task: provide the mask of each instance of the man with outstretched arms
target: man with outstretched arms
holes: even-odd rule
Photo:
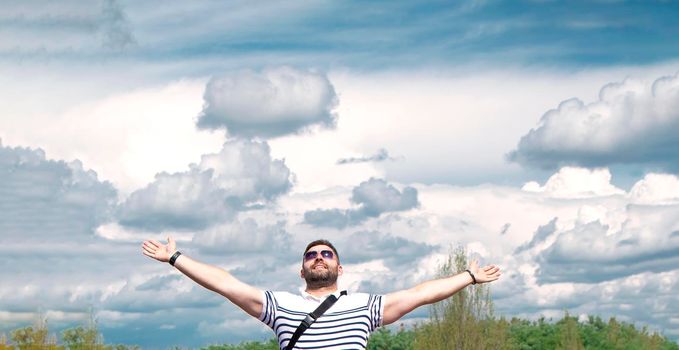
[[[143,254],[159,261],[169,263],[200,285],[225,297],[244,311],[271,327],[277,337],[280,349],[286,349],[294,335],[297,339],[293,349],[366,349],[368,335],[380,326],[391,324],[418,307],[445,299],[471,284],[491,282],[499,278],[500,274],[499,268],[493,265],[481,267],[473,260],[468,270],[456,275],[424,282],[414,287],[384,295],[377,295],[361,293],[348,293],[338,290],[337,278],[344,272],[335,246],[326,240],[317,240],[310,243],[304,251],[300,275],[306,282],[306,287],[297,294],[285,292],[262,291],[239,280],[223,269],[199,262],[179,252],[173,239],[168,237],[167,245],[151,239],[142,244]],[[309,328],[301,331],[297,329],[304,319]],[[317,310],[321,304],[331,305],[325,312]]]

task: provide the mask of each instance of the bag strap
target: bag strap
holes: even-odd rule
[[[308,314],[305,318],[300,324],[294,333],[285,350],[292,350],[294,346],[302,334],[322,315],[343,295],[347,295],[347,291],[343,290],[338,297],[334,295],[328,296],[315,310]]]

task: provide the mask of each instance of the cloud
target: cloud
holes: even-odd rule
[[[529,182],[524,185],[522,190],[532,192],[541,192],[551,197],[566,198],[580,198],[624,194],[623,190],[617,188],[610,183],[611,177],[611,173],[607,168],[591,169],[572,167],[563,167],[548,179],[544,186],[540,186],[537,182]]]
[[[518,247],[514,252],[518,254],[526,250],[532,249],[541,244],[544,243],[547,238],[556,232],[557,228],[556,226],[557,218],[555,218],[545,225],[539,226],[530,242],[524,244]]]
[[[333,128],[337,120],[333,110],[337,104],[337,96],[333,87],[325,74],[304,70],[299,70],[289,67],[268,68],[260,72],[240,71],[213,78],[207,84],[204,96],[204,107],[197,121],[198,127],[209,129],[227,128],[229,135],[251,137],[273,137],[294,133],[313,124]]]
[[[679,228],[676,218],[679,213],[679,205],[661,207],[629,205],[626,210],[626,218],[618,232],[610,232],[609,227],[598,221],[578,224],[571,229],[563,230],[557,234],[553,243],[536,257],[540,263],[538,278],[546,282],[599,282],[640,273],[645,271],[660,272],[672,270],[679,264],[679,237],[673,235]]]
[[[57,241],[69,237],[80,239],[93,236],[94,230],[100,223],[110,220],[111,213],[115,203],[117,194],[111,183],[99,181],[95,172],[84,168],[80,161],[65,162],[46,159],[44,151],[37,149],[3,146],[0,141],[0,206],[0,230],[3,238],[13,240],[23,238]]]
[[[136,43],[134,36],[127,18],[125,9],[115,0],[107,0],[85,3],[67,0],[62,2],[57,6],[40,1],[32,1],[28,0],[16,5],[5,6],[0,20],[8,35],[0,34],[3,40],[0,46],[0,52],[18,54],[23,58],[42,56],[51,56],[55,59],[61,55],[66,57],[87,54],[108,53],[110,56],[111,50],[120,51]]]
[[[390,157],[386,149],[381,148],[377,153],[371,156],[344,158],[337,160],[336,164],[340,165],[345,164],[361,163],[370,162],[381,162],[387,160],[394,160],[394,158]]]
[[[195,246],[199,247],[201,252],[212,254],[247,254],[255,252],[273,254],[284,254],[289,255],[291,238],[284,228],[284,223],[280,222],[276,224],[260,226],[252,217],[247,219],[213,227],[207,230],[198,233],[193,237],[192,242]]]
[[[596,167],[618,164],[653,165],[672,172],[679,171],[679,140],[676,136],[679,132],[679,74],[658,78],[651,84],[641,81],[627,79],[619,83],[611,83],[603,87],[600,91],[598,100],[587,104],[576,98],[564,101],[555,109],[549,111],[543,115],[537,127],[522,137],[516,149],[508,154],[508,159],[524,165],[548,168],[569,164]]]
[[[668,174],[649,173],[645,175],[643,179],[634,184],[629,194],[633,203],[642,204],[674,204],[679,203],[679,178],[676,176]]]
[[[308,211],[304,213],[304,221],[310,225],[343,228],[347,226],[356,225],[371,217],[378,217],[383,213],[409,210],[418,206],[417,191],[414,187],[405,187],[402,192],[382,179],[373,178],[363,182],[353,189],[352,193],[351,202],[357,204],[359,208],[346,210],[334,209],[319,209]]]
[[[191,164],[188,171],[173,174],[163,173],[156,175],[156,180],[144,188],[133,192],[129,197],[118,209],[117,217],[121,225],[148,230],[183,229],[187,230],[204,229],[214,224],[231,220],[236,211],[271,200],[288,191],[292,185],[290,171],[282,160],[272,160],[268,143],[237,139],[227,141],[219,153],[203,155],[199,164]]]
[[[361,263],[379,259],[386,261],[391,268],[401,265],[408,264],[410,268],[413,262],[427,256],[439,247],[436,246],[417,242],[389,234],[376,231],[359,231],[350,235],[344,243],[340,255],[343,264],[350,264]]]
[[[103,38],[103,47],[115,50],[121,50],[137,43],[133,35],[128,21],[121,5],[115,0],[104,0],[101,14],[102,18],[100,28]]]

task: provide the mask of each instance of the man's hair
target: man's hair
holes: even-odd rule
[[[325,239],[320,239],[310,242],[304,251],[305,254],[310,248],[320,245],[325,245],[331,248],[336,257],[338,264],[340,260],[336,249],[333,245],[332,243]]]

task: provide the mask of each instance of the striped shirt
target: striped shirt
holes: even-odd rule
[[[295,345],[294,349],[366,349],[369,334],[382,325],[384,306],[384,296],[361,293],[352,293],[342,297],[304,332]],[[280,292],[265,291],[263,309],[259,319],[273,330],[277,337],[280,348],[285,349],[294,332],[307,314],[313,311],[324,301],[325,297],[318,298],[303,291],[299,294]],[[339,298],[340,290],[335,293]]]

